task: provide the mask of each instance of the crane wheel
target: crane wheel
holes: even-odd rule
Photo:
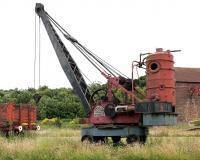
[[[121,138],[120,136],[115,136],[111,137],[111,138],[113,142],[113,146],[118,145],[119,145]]]
[[[145,134],[144,136],[140,136],[140,144],[145,144],[147,137]]]
[[[98,137],[100,136],[96,136],[94,137],[93,138],[93,142],[97,144],[104,144],[108,142],[108,137],[100,137],[102,136]]]
[[[139,137],[134,135],[130,135],[132,136],[128,136],[126,139],[127,144],[131,144],[139,142]]]
[[[89,144],[93,142],[93,138],[90,136],[83,136],[81,139],[81,141],[85,144]]]
[[[145,144],[146,140],[146,136],[142,136],[130,135],[132,136],[128,136],[126,139],[127,144],[135,144],[133,143]]]

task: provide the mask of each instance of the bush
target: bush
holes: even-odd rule
[[[58,127],[61,127],[62,123],[62,121],[58,118],[50,118],[52,119],[45,118],[44,121],[43,119],[41,123],[45,125],[54,125]]]
[[[75,118],[70,121],[69,122],[70,125],[80,124],[80,118]]]
[[[50,119],[46,118],[42,120],[41,124],[47,125],[48,123],[49,125],[49,120]]]
[[[70,128],[77,129],[81,128],[82,125],[80,123],[80,118],[75,118],[71,120],[67,123],[67,127]]]

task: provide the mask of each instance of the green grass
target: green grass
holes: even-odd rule
[[[51,127],[47,127],[36,133],[32,132],[27,134],[23,137],[10,137],[8,140],[4,137],[0,137],[0,160],[108,160],[112,159],[119,160],[148,160],[146,159],[155,160],[172,160],[170,159],[179,160],[196,160],[200,159],[200,131],[185,131],[190,127],[186,126],[179,126],[175,127],[154,127],[150,129],[150,134],[148,138],[147,143],[144,145],[137,144],[118,147],[113,147],[111,143],[105,145],[93,144],[82,144],[80,141],[80,130],[78,129],[61,128]]]
[[[196,126],[200,126],[200,118],[197,119],[193,121],[192,120],[192,124],[194,124]]]

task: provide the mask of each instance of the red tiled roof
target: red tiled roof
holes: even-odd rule
[[[176,81],[181,82],[200,82],[200,68],[188,68],[177,67],[173,68],[175,69],[175,75]]]

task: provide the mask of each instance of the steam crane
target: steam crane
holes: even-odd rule
[[[81,141],[98,142],[105,142],[108,137],[112,137],[113,143],[119,143],[121,138],[125,137],[128,143],[139,142],[144,143],[148,134],[148,127],[156,125],[172,125],[176,124],[175,101],[175,84],[173,64],[173,56],[170,50],[164,51],[161,49],[157,49],[155,53],[149,54],[140,54],[140,61],[134,61],[132,65],[133,67],[145,68],[147,73],[147,96],[145,96],[143,100],[137,97],[139,93],[134,84],[134,80],[127,77],[81,44],[73,37],[60,25],[44,10],[43,4],[37,3],[35,9],[35,11],[42,20],[51,42],[59,60],[60,64],[75,92],[82,102],[86,116],[86,123],[91,124],[92,127],[82,128],[81,137]],[[95,95],[102,91],[100,89],[91,94],[89,89],[79,68],[62,41],[57,33],[57,30],[61,32],[64,37],[74,45],[80,52],[107,80],[107,86],[105,90],[105,95],[99,99],[95,99]],[[124,101],[120,102],[115,96],[113,91],[117,89],[124,95]],[[143,55],[146,57],[142,59]]]

